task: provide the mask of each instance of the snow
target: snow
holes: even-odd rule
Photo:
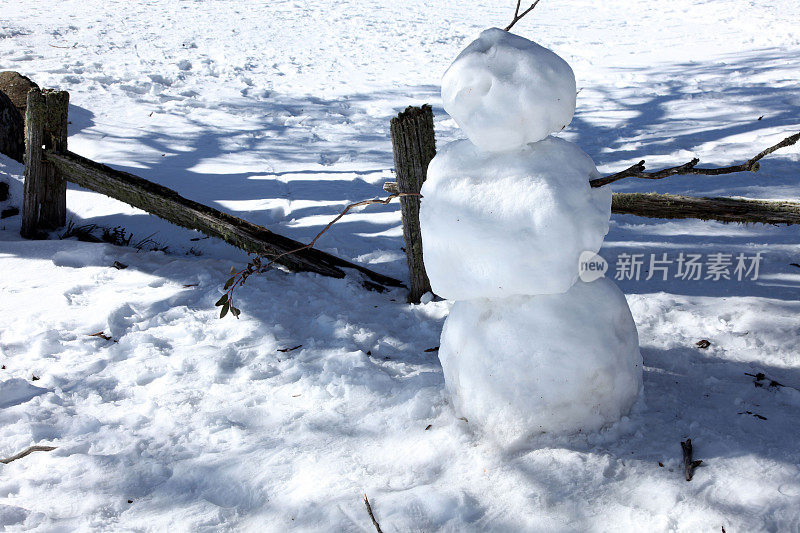
[[[374,531],[361,499],[366,492],[383,531],[722,531],[797,531],[800,527],[800,475],[797,336],[800,326],[799,228],[657,220],[615,215],[600,254],[611,262],[618,253],[765,252],[759,281],[619,280],[637,325],[644,364],[644,400],[620,423],[592,435],[540,436],[506,452],[457,417],[448,399],[436,348],[449,303],[406,304],[403,291],[380,294],[364,291],[357,282],[275,272],[251,278],[239,298],[243,318],[218,320],[213,305],[232,265],[243,266],[245,255],[213,239],[174,226],[97,194],[69,186],[68,214],[78,224],[122,225],[138,239],[148,236],[169,248],[166,254],[70,240],[22,241],[18,216],[0,220],[0,361],[0,381],[21,380],[46,391],[0,410],[0,457],[8,457],[35,443],[59,447],[0,466],[0,529],[11,531]],[[388,120],[408,105],[433,104],[439,147],[462,136],[440,105],[438,75],[484,28],[508,24],[513,6],[497,2],[341,1],[208,2],[65,0],[64,2],[0,2],[0,66],[29,75],[42,86],[70,90],[70,148],[77,153],[179,190],[183,194],[306,242],[349,203],[382,195],[381,184],[393,179]],[[645,159],[651,169],[685,163],[695,155],[708,164],[736,164],[797,130],[800,4],[787,0],[544,2],[513,28],[569,60],[580,84],[575,118],[560,135],[591,155],[604,175]],[[617,181],[615,191],[799,199],[798,146],[765,157],[759,174]],[[407,276],[397,203],[347,214],[317,245],[396,277]],[[20,206],[22,166],[0,156],[0,180],[10,182],[12,198],[0,207]],[[702,465],[688,484],[682,477],[680,442],[690,436]],[[784,387],[755,386],[752,375],[761,371]],[[125,271],[110,268],[114,260],[130,265]],[[113,340],[87,336],[102,330]]]
[[[421,190],[420,223],[427,271],[434,293],[446,299],[499,298],[522,294],[550,294],[566,292],[578,278],[579,257],[583,251],[598,252],[609,227],[611,196],[609,188],[591,188],[588,181],[598,175],[592,160],[574,144],[559,138],[550,137],[514,151],[483,152],[467,140],[457,141],[441,147],[429,166],[427,179]]]
[[[551,133],[561,132],[572,120],[576,102],[576,82],[572,69],[563,59],[553,52],[525,38],[497,28],[489,28],[462,51],[442,77],[442,106],[475,145],[486,151],[503,151],[519,149],[526,144],[542,140]]]
[[[20,378],[13,378],[0,382],[0,408],[4,408],[18,404],[27,402],[38,395],[48,391],[40,387],[37,387]]]
[[[516,445],[533,435],[544,433],[564,434],[594,431],[618,421],[629,412],[641,389],[642,362],[635,325],[624,296],[612,282],[604,278],[588,283],[579,281],[565,293],[535,296],[518,296],[501,299],[478,299],[455,302],[445,323],[439,353],[447,388],[451,395],[456,412],[481,429],[484,435],[504,445]]]

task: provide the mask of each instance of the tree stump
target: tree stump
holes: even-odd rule
[[[436,153],[432,108],[428,104],[421,107],[410,106],[391,121],[391,133],[398,191],[402,193],[419,193],[426,178],[428,165]],[[426,273],[423,261],[423,249],[419,221],[420,197],[400,197],[404,240],[409,269],[410,287],[409,302],[419,303],[422,295],[431,290],[430,282]]]
[[[5,93],[19,112],[21,117],[25,117],[27,99],[27,95],[30,89],[35,88],[39,88],[39,86],[29,78],[15,71],[4,71],[0,73],[0,92]]]
[[[58,153],[67,152],[68,94],[64,91],[42,91],[34,87],[28,94],[25,123],[25,176],[21,235],[26,238],[36,238],[41,236],[41,231],[60,227],[66,224],[66,182],[59,174],[54,165],[43,160],[43,148]]]
[[[0,92],[0,153],[1,153],[19,162],[23,162],[24,156],[24,122],[23,118],[13,103],[4,93]]]

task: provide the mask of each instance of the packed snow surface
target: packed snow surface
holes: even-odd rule
[[[58,446],[0,467],[0,531],[375,532],[362,500],[366,492],[382,529],[387,532],[721,532],[797,531],[800,527],[800,295],[800,227],[744,226],[696,220],[662,220],[614,215],[601,252],[613,277],[617,254],[645,254],[640,279],[619,279],[637,325],[644,364],[644,398],[621,423],[588,435],[534,437],[510,453],[454,414],[435,350],[450,303],[408,304],[403,291],[365,292],[355,275],[342,280],[273,271],[251,279],[238,297],[243,316],[219,320],[214,305],[231,266],[244,266],[245,253],[70,184],[66,204],[74,223],[122,226],[138,240],[158,241],[141,249],[64,240],[26,241],[19,238],[20,216],[0,219],[0,412],[0,459],[34,444]],[[514,9],[510,2],[398,0],[230,0],[223,2],[64,0],[59,2],[0,0],[0,67],[28,75],[42,86],[70,91],[70,150],[172,188],[185,195],[306,243],[351,202],[384,195],[380,185],[393,179],[389,120],[408,105],[433,104],[439,147],[463,135],[441,107],[438,75],[488,26],[506,26]],[[579,144],[607,175],[645,158],[650,169],[683,164],[696,155],[707,165],[737,164],[799,129],[800,3],[793,0],[608,0],[542,2],[512,30],[556,51],[570,63],[580,84],[575,118],[559,136]],[[766,157],[758,174],[617,181],[615,191],[798,200],[800,196],[798,145]],[[395,277],[407,276],[398,202],[348,213],[316,245]],[[647,276],[650,254],[764,252],[758,281],[688,281]],[[11,198],[0,210],[21,205],[23,166],[0,155],[0,179],[11,184]],[[703,462],[691,483],[683,479],[680,441],[689,437]],[[103,330],[112,340],[88,336]]]
[[[467,140],[456,141],[442,147],[429,165],[427,179],[422,188],[420,219],[426,269],[434,292],[444,298],[455,300],[561,293],[569,289],[578,277],[579,257],[583,251],[598,251],[609,228],[611,193],[609,188],[591,188],[588,181],[598,175],[591,158],[573,143],[554,137],[548,138],[512,151],[484,152]]]
[[[563,434],[593,431],[618,420],[628,413],[640,390],[642,381],[642,364],[636,328],[624,295],[610,280],[603,278],[589,283],[578,281],[567,293],[536,296],[518,296],[501,299],[478,299],[455,302],[444,325],[439,352],[447,388],[451,395],[457,413],[482,429],[484,435],[503,444],[514,444],[531,435],[543,433]]]
[[[444,74],[441,85],[443,107],[476,146],[489,151],[515,150],[528,143],[539,141],[552,133],[561,131],[572,119],[576,103],[576,83],[574,74],[569,64],[552,51],[522,37],[497,28],[486,30],[461,52]]]

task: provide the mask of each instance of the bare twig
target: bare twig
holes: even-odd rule
[[[620,172],[604,177],[589,181],[592,187],[600,187],[628,177],[656,180],[675,175],[705,175],[712,176],[746,171],[757,172],[760,167],[759,160],[779,149],[794,145],[800,138],[799,132],[784,139],[778,143],[764,150],[744,163],[727,167],[713,168],[695,168],[700,159],[696,158],[685,164],[652,172],[645,172],[645,161],[643,160]]]
[[[381,528],[374,515],[369,501],[366,494],[364,494],[364,502],[366,506],[369,515],[378,533],[383,533]]]
[[[377,198],[365,200],[350,204],[324,227],[309,243],[295,249],[287,251],[271,258],[267,263],[262,264],[260,256],[255,256],[246,267],[238,271],[232,267],[231,275],[224,287],[225,292],[215,305],[222,307],[220,318],[224,317],[229,310],[237,319],[241,311],[233,305],[233,295],[235,290],[243,285],[247,278],[252,274],[266,271],[275,263],[284,257],[313,247],[316,243],[329,229],[352,209],[357,207],[375,204],[381,204],[386,205],[396,198],[411,196],[422,197],[419,193],[394,192],[387,197],[382,199]]]
[[[23,458],[28,455],[34,452],[41,451],[52,451],[56,449],[56,447],[50,446],[36,445],[38,446],[31,446],[21,452],[9,457],[4,459],[0,459],[0,463],[7,464],[13,461]]]
[[[525,11],[520,14],[520,8],[521,0],[517,0],[517,2],[514,17],[512,21],[508,26],[503,29],[506,31],[508,31],[521,19],[536,7],[540,0],[535,0]]]
[[[695,468],[702,464],[702,460],[693,460],[692,457],[693,450],[692,446],[691,439],[687,438],[687,440],[681,442],[681,445],[683,454],[684,472],[686,481],[691,481],[692,479]]]
[[[352,208],[374,204],[381,204],[386,205],[396,198],[408,196],[415,196],[420,197],[420,193],[405,193],[397,192],[383,199],[373,199],[357,202],[349,205],[323,228],[309,243],[294,250],[288,251],[273,258],[266,266],[267,268],[276,261],[284,256],[298,252],[313,247],[319,238],[325,233],[339,220],[349,212]]]

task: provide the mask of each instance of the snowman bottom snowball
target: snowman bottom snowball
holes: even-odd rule
[[[466,418],[471,426],[501,444],[509,445],[539,433],[564,434],[595,431],[616,421],[628,413],[639,394],[642,384],[642,360],[639,350],[637,331],[624,295],[612,281],[602,278],[590,283],[579,281],[565,294],[513,297],[501,299],[478,299],[455,302],[444,326],[439,354],[447,387],[457,414]]]

